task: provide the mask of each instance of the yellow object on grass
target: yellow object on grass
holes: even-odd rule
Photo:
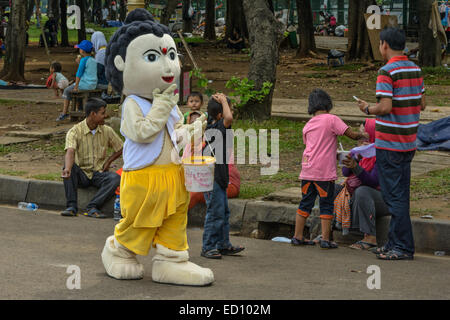
[[[121,211],[123,218],[115,228],[115,236],[118,242],[138,255],[147,255],[153,242],[153,248],[158,243],[172,250],[181,251],[188,249],[186,230],[187,220],[187,214],[190,197],[184,185],[184,174],[181,166],[173,164],[153,165],[136,171],[123,171],[120,185],[121,195]]]

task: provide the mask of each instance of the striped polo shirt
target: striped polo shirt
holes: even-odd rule
[[[412,151],[416,149],[416,136],[420,117],[422,96],[425,92],[423,79],[421,69],[405,56],[395,56],[388,63],[379,70],[378,75],[376,89],[376,96],[378,101],[382,98],[392,98],[392,110],[390,114],[376,117],[376,138],[375,142],[376,148],[401,152]]]

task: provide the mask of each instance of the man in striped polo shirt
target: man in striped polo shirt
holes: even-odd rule
[[[379,70],[376,88],[377,105],[373,106],[362,100],[357,101],[359,108],[367,114],[376,115],[376,162],[382,194],[392,216],[388,236],[388,241],[382,248],[376,248],[377,258],[388,260],[394,260],[413,259],[414,251],[414,242],[409,211],[410,207],[410,188],[411,164],[416,148],[416,135],[420,117],[420,113],[426,107],[424,84],[421,69],[403,55],[406,39],[404,31],[396,28],[386,28],[380,32],[380,51],[387,64]]]

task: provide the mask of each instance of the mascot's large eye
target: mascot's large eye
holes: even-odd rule
[[[159,55],[152,53],[149,54],[144,56],[144,59],[149,62],[154,62],[158,60],[159,59]]]
[[[170,52],[169,56],[171,60],[175,60],[176,59],[176,55],[175,52]]]

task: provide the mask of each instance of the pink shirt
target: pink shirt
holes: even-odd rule
[[[315,116],[307,122],[303,130],[303,141],[306,147],[303,153],[302,162],[302,168],[299,179],[303,180],[320,181],[333,181],[337,179],[336,163],[337,147],[337,136],[342,136],[349,127],[338,117],[332,114],[327,113]]]

